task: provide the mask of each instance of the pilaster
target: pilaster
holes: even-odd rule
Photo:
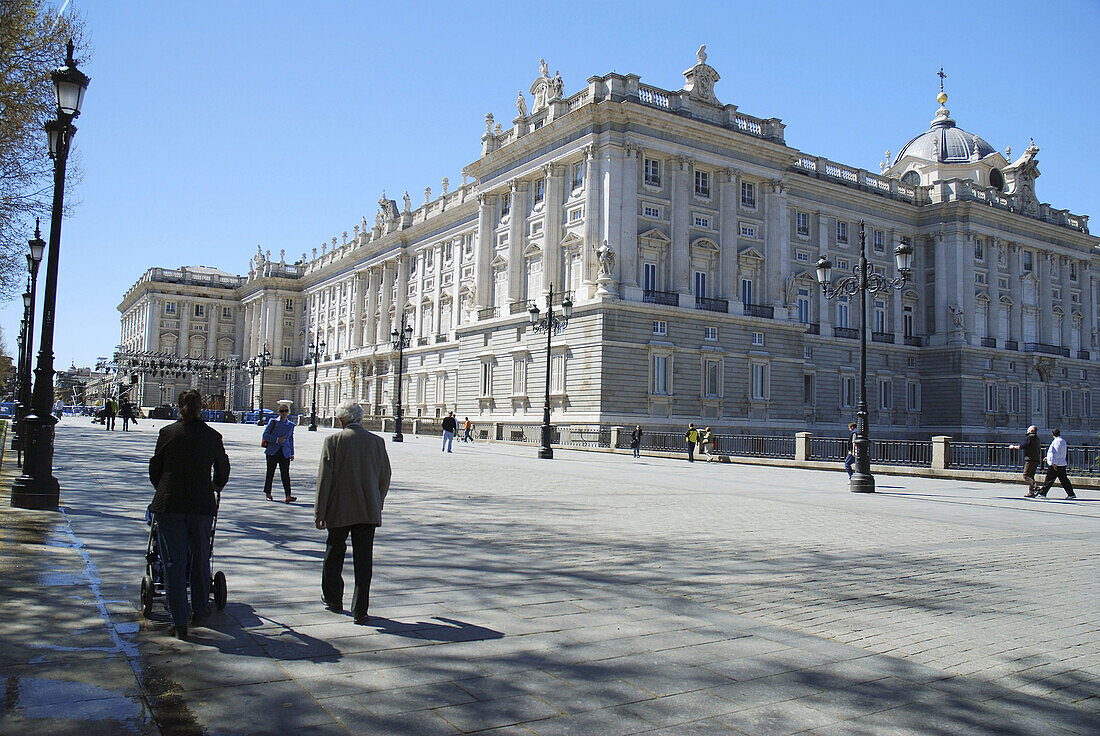
[[[508,225],[508,247],[507,252],[508,268],[508,304],[525,301],[526,270],[525,263],[526,220],[527,204],[526,200],[527,182],[513,179],[510,183],[510,209]],[[538,295],[532,295],[532,299]]]
[[[485,193],[478,193],[479,204],[478,225],[475,249],[475,290],[476,304],[478,308],[484,308],[492,304],[492,295],[493,285],[490,265],[493,257],[492,213],[493,209],[490,196]]]
[[[688,240],[689,218],[690,214],[689,209],[692,194],[690,178],[693,160],[682,156],[676,160],[671,185],[671,267],[672,281],[671,290],[680,295],[682,303],[687,304],[691,297],[690,280],[690,256]]]
[[[719,234],[720,252],[717,297],[729,300],[731,312],[735,314],[742,313],[739,277],[738,253],[739,221],[737,211],[740,172],[728,167],[719,177],[720,230]]]
[[[774,180],[769,183],[765,200],[765,261],[764,265],[766,286],[766,292],[762,297],[774,307],[776,317],[787,312],[785,283],[790,274],[789,223],[787,217],[787,186],[783,180]]]
[[[621,293],[625,299],[636,300],[642,298],[638,282],[638,199],[640,148],[632,143],[625,147],[625,157],[622,163],[618,189],[620,194],[619,223],[616,228],[611,229],[612,234],[608,239],[619,256],[618,275],[621,285]]]

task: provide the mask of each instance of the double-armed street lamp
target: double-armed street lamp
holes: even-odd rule
[[[73,58],[73,42],[68,42],[65,66],[51,72],[57,104],[57,118],[45,123],[50,155],[54,162],[54,185],[46,276],[42,314],[42,330],[31,403],[31,413],[25,417],[23,434],[25,449],[24,473],[12,482],[11,503],[15,507],[38,509],[55,509],[59,507],[60,490],[58,481],[52,474],[56,417],[52,414],[53,394],[53,349],[61,227],[63,207],[66,163],[72,139],[76,131],[73,121],[79,116],[85,92],[90,81],[89,77],[78,69]]]
[[[552,430],[550,422],[551,413],[550,396],[551,374],[551,337],[564,331],[572,314],[573,303],[567,295],[561,302],[561,317],[555,315],[553,309],[554,290],[551,283],[547,297],[547,315],[540,319],[540,311],[535,303],[529,309],[531,328],[535,334],[545,332],[547,336],[545,396],[541,432],[541,446],[538,452],[539,459],[554,459],[553,451],[551,446]]]
[[[43,256],[46,243],[41,239],[39,223],[36,219],[35,237],[28,241],[27,263],[29,276],[28,289],[23,295],[25,309],[19,339],[19,352],[16,370],[16,398],[15,419],[12,448],[17,450],[20,461],[24,444],[24,436],[23,419],[29,411],[31,396],[31,360],[33,340],[34,309],[38,268]]]
[[[311,341],[308,347],[310,354],[310,359],[313,363],[313,388],[311,396],[311,420],[307,431],[317,431],[317,399],[318,363],[325,355],[326,343],[322,338],[320,341]]]
[[[393,348],[398,351],[398,364],[395,376],[395,430],[392,438],[392,442],[403,442],[402,425],[402,403],[401,398],[403,366],[403,351],[410,346],[413,333],[413,327],[406,325],[406,316],[404,311],[401,316],[401,325],[399,330],[395,329],[391,333]]]
[[[248,373],[250,377],[250,411],[254,412],[256,409],[256,384],[255,380],[256,376],[260,374],[260,368],[259,363],[255,357],[245,363],[245,369]]]
[[[865,249],[864,221],[860,221],[860,256],[851,276],[844,277],[834,283],[830,280],[832,263],[823,255],[816,264],[817,277],[824,295],[828,299],[844,296],[859,296],[860,374],[860,382],[856,428],[856,438],[854,442],[855,471],[850,479],[850,491],[860,493],[874,493],[875,483],[870,468],[868,413],[866,397],[866,377],[867,327],[866,310],[868,293],[886,293],[903,288],[910,275],[913,251],[909,244],[901,243],[895,248],[894,253],[899,276],[891,279],[869,270]]]
[[[257,425],[264,425],[263,405],[264,401],[264,388],[266,367],[271,366],[271,354],[268,348],[268,342],[265,341],[261,352],[254,358],[255,364],[259,371],[260,375],[259,416],[256,422]]]

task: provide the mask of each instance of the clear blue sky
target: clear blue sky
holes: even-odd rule
[[[959,126],[985,138],[999,151],[1011,144],[1015,159],[1033,136],[1040,149],[1039,200],[1095,218],[1092,230],[1100,233],[1100,189],[1094,179],[1100,115],[1100,4],[1092,0],[1038,4],[1013,0],[975,4],[852,2],[563,2],[559,3],[367,2],[138,2],[134,0],[71,0],[86,19],[95,54],[84,69],[92,78],[75,142],[85,176],[69,193],[78,207],[63,225],[55,366],[88,365],[113,351],[119,336],[118,302],[149,266],[207,265],[242,274],[257,245],[293,259],[374,213],[382,189],[396,199],[406,189],[418,204],[427,185],[438,194],[442,176],[458,184],[463,166],[478,157],[486,111],[507,125],[515,113],[515,96],[536,78],[540,56],[564,78],[566,95],[578,91],[592,74],[633,73],[657,87],[678,90],[700,44],[707,44],[708,61],[722,76],[715,94],[750,115],[782,118],[791,147],[875,172],[886,148],[896,154],[908,140],[926,129],[937,108],[938,68],[944,66],[950,109]],[[17,299],[0,310],[8,348],[13,350],[22,308]]]

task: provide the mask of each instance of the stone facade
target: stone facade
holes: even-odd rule
[[[426,188],[422,206],[382,196],[372,224],[366,220],[291,265],[258,252],[246,277],[217,273],[212,284],[166,279],[163,269],[150,270],[123,299],[123,345],[132,349],[232,351],[246,360],[268,345],[274,364],[266,373],[264,405],[284,397],[309,410],[314,376],[307,347],[316,335],[328,348],[317,372],[319,413],[327,416],[341,399],[359,399],[370,414],[390,414],[397,356],[389,337],[403,319],[413,328],[402,392],[406,416],[438,417],[453,409],[460,418],[519,423],[541,422],[547,340],[527,328],[531,303],[545,310],[546,289],[569,293],[575,306],[568,328],[552,339],[551,401],[555,422],[680,427],[691,420],[733,432],[838,434],[855,412],[859,381],[859,304],[823,297],[813,266],[824,255],[843,273],[858,263],[862,220],[870,265],[885,276],[896,276],[892,250],[902,241],[914,248],[912,277],[900,292],[868,296],[868,400],[874,436],[984,438],[1015,436],[1027,425],[1060,426],[1070,438],[1096,434],[1092,387],[1098,375],[1097,322],[1100,249],[1082,217],[1036,200],[1037,147],[1032,143],[1016,161],[953,124],[943,94],[933,123],[876,174],[789,148],[779,119],[750,117],[714,97],[718,76],[701,49],[681,91],[644,85],[636,75],[607,74],[569,97],[544,65],[508,129],[487,115],[481,153],[453,190],[445,178],[439,197]],[[163,313],[169,300],[216,309],[201,324]]]

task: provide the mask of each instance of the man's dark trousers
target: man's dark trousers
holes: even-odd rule
[[[331,606],[342,606],[344,584],[341,576],[347,547],[347,539],[350,533],[353,548],[354,588],[351,609],[354,618],[367,617],[372,569],[373,546],[376,526],[367,524],[358,524],[345,527],[329,527],[322,576],[322,592],[326,602]]]
[[[694,459],[693,455],[696,443],[687,440],[687,445],[688,461],[693,463]]]
[[[1067,473],[1067,466],[1049,465],[1044,482],[1037,490],[1038,495],[1045,497],[1050,489],[1053,485],[1055,480],[1059,480],[1068,497],[1075,494]]]

